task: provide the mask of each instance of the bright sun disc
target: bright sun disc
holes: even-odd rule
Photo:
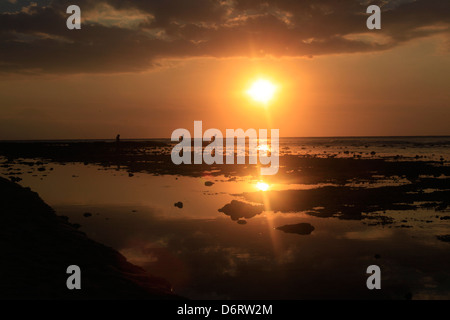
[[[262,182],[258,182],[256,185],[256,188],[262,191],[267,191],[269,189],[269,185],[266,183]]]
[[[255,82],[247,92],[254,100],[259,102],[266,103],[273,98],[273,96],[276,90],[276,88],[270,81],[261,79]]]

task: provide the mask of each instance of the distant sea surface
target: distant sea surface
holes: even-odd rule
[[[392,157],[397,155],[407,157],[414,157],[418,156],[423,159],[438,160],[442,157],[446,158],[450,158],[450,136],[375,136],[373,137],[281,137],[279,141],[281,154],[288,154],[328,156],[333,155],[345,157],[349,154],[359,155],[363,157],[371,156],[373,151],[378,156]],[[23,143],[35,142],[40,143],[74,143],[79,142],[83,143],[96,142],[115,142],[115,139],[68,139],[64,140],[11,140],[2,142]],[[173,142],[168,138],[155,138],[153,139],[123,139],[120,141],[141,142],[161,142],[173,146],[177,142]]]

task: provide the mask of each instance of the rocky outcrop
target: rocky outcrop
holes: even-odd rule
[[[0,250],[2,257],[0,265],[0,299],[175,299],[180,298],[173,294],[170,284],[163,279],[151,276],[141,268],[130,263],[119,253],[113,249],[90,239],[83,233],[77,230],[76,226],[69,223],[67,218],[57,216],[51,207],[44,203],[38,194],[0,177]],[[66,282],[69,275],[66,271],[69,265],[78,265],[81,269],[81,290],[67,290]]]

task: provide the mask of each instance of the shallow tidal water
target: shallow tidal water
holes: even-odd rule
[[[12,161],[2,157],[0,171],[1,176],[20,178],[18,183],[33,190],[60,215],[66,216],[92,239],[117,249],[131,262],[169,281],[177,294],[194,299],[254,299],[363,298],[426,299],[450,298],[450,243],[438,240],[438,236],[450,233],[449,210],[440,194],[447,194],[450,187],[445,185],[447,176],[434,176],[432,182],[437,188],[418,188],[420,194],[438,192],[434,199],[442,202],[422,206],[418,202],[415,210],[404,208],[397,210],[388,209],[370,210],[358,216],[320,215],[320,206],[315,212],[296,210],[297,203],[283,212],[273,212],[269,203],[265,202],[262,212],[238,221],[218,210],[234,200],[250,203],[243,193],[265,196],[269,191],[306,190],[338,185],[332,182],[302,184],[302,170],[295,168],[279,168],[285,171],[285,180],[271,179],[261,186],[261,179],[244,175],[224,176],[205,171],[200,177],[184,175],[132,172],[126,167],[75,162],[55,162],[38,159],[16,159]],[[435,161],[446,172],[450,155],[450,137],[420,138],[284,138],[280,141],[281,155],[323,158],[351,158],[368,159],[400,156],[413,161]],[[399,176],[384,177],[373,171],[374,180],[351,178],[338,187],[376,188],[386,186],[404,186],[415,180],[427,183],[428,175],[415,177]],[[382,290],[368,290],[366,268],[371,265],[378,265],[381,269]],[[306,222],[314,227],[309,234],[287,233],[276,228]],[[297,171],[295,179],[287,179],[289,171]],[[166,147],[152,152],[163,153],[171,150]],[[270,199],[277,200],[277,192]],[[374,199],[381,204],[384,199]]]
[[[65,215],[91,238],[118,250],[131,262],[171,282],[176,293],[194,299],[277,299],[322,298],[450,298],[450,271],[449,243],[436,240],[436,235],[448,233],[450,220],[433,219],[433,223],[426,223],[437,216],[434,210],[426,209],[384,213],[394,218],[393,224],[368,226],[368,221],[316,217],[303,212],[280,213],[267,210],[240,225],[218,210],[244,192],[258,192],[256,180],[244,176],[233,182],[222,176],[187,177],[171,175],[156,175],[137,173],[130,177],[127,172],[119,169],[74,163],[60,164],[47,162],[45,171],[31,171],[25,166],[15,165],[13,170],[22,171],[20,184],[38,192],[42,199],[55,209],[58,215]],[[366,288],[366,268],[374,263],[382,268],[382,288],[377,293]],[[314,231],[307,235],[285,233],[275,227],[302,222],[312,224]],[[270,190],[303,189],[319,187],[315,185],[273,185],[269,186]],[[182,209],[173,205],[180,200],[183,204]],[[206,181],[214,182],[213,186],[205,186]],[[404,227],[404,220],[408,219],[408,227]]]

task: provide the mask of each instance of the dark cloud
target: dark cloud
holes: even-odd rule
[[[107,0],[103,1],[81,0],[75,3],[81,7],[83,22],[81,30],[67,30],[66,25],[66,7],[75,2],[63,0],[30,2],[17,0],[1,5],[0,22],[0,70],[4,72],[37,72],[60,73],[138,71],[148,69],[160,58],[209,56],[220,57],[245,56],[249,57],[274,56],[311,56],[327,54],[365,52],[385,50],[409,40],[442,32],[449,32],[450,2],[439,0],[403,0],[374,2],[351,0],[336,1],[292,0],[199,0],[193,1],[177,0],[153,1],[135,0]],[[382,30],[368,31],[366,27],[366,7],[371,3],[378,3],[382,8]]]

